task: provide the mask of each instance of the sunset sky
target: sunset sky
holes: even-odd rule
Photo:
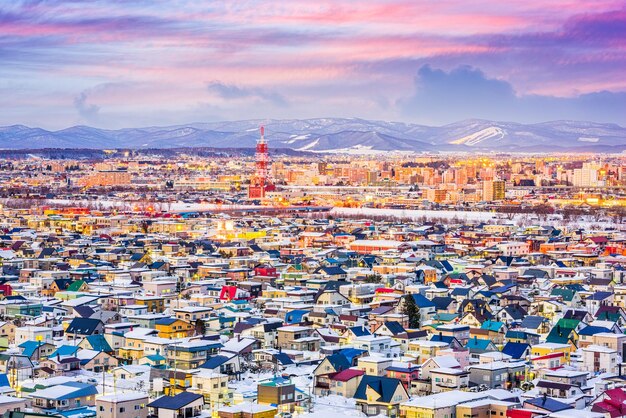
[[[79,124],[108,128],[132,127],[223,120],[267,118],[354,117],[439,125],[469,118],[525,122],[570,119],[626,124],[626,1],[522,0],[511,1],[463,0],[381,0],[341,1],[319,0],[248,1],[119,0],[113,1],[11,1],[0,2],[0,125],[22,124],[57,129]]]

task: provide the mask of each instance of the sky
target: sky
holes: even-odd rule
[[[626,0],[509,0],[320,0],[214,1],[155,0],[0,1],[0,125],[20,124],[58,130],[73,125],[88,125],[107,129],[245,119],[298,119],[320,117],[352,117],[440,125],[471,118],[528,123],[565,119],[616,123],[626,127]]]

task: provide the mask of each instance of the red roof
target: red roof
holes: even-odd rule
[[[379,293],[393,293],[397,290],[390,288],[379,288],[374,292]]]
[[[561,357],[565,356],[563,352],[554,352],[556,353],[552,353],[545,355],[532,358],[531,359],[532,361],[539,360],[549,359],[554,358]]]
[[[339,372],[331,375],[329,377],[333,380],[345,382],[350,380],[358,376],[360,376],[364,374],[364,370],[352,369],[346,369],[344,370]]]

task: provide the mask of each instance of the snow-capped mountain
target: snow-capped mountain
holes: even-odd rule
[[[321,118],[301,120],[251,120],[205,123],[163,127],[132,128],[116,130],[107,130],[84,126],[76,126],[57,131],[51,131],[19,125],[0,127],[0,149],[82,148],[98,149],[113,148],[170,148],[191,147],[242,148],[253,147],[258,136],[258,127],[263,124],[266,128],[266,138],[272,148],[289,148],[302,151],[323,152],[370,153],[380,151],[428,152],[445,151],[512,151],[553,152],[557,151],[578,152],[620,152],[626,149],[626,128],[614,124],[568,121],[559,121],[534,124],[526,124],[480,120],[467,120],[447,125],[436,127],[405,123],[336,118]]]

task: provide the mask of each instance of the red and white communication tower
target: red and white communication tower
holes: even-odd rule
[[[257,140],[255,158],[256,156],[255,172],[250,181],[248,197],[251,199],[260,199],[264,198],[267,191],[272,191],[276,188],[269,179],[269,160],[268,145],[264,137],[264,126],[260,126],[260,131],[261,137]]]

